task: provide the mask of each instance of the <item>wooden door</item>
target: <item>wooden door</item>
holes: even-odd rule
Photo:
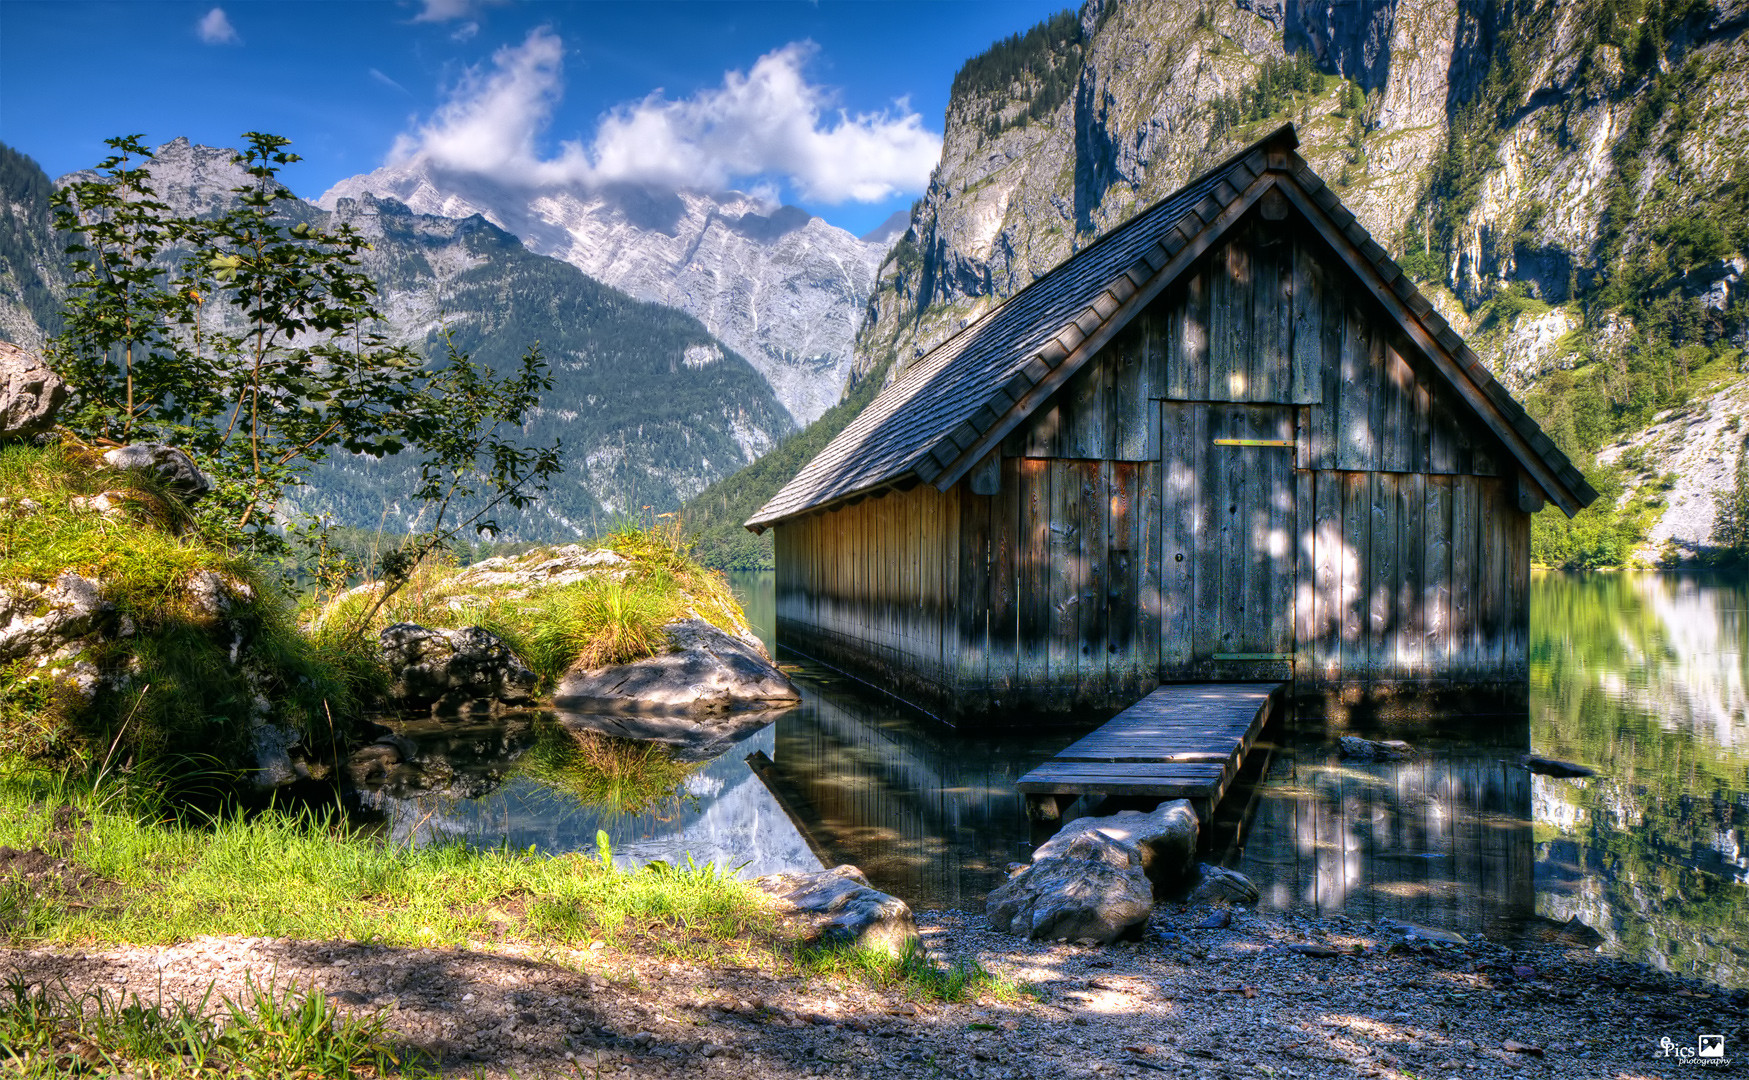
[[[1164,402],[1162,408],[1162,589],[1177,593],[1163,599],[1161,679],[1211,680],[1284,679],[1292,677],[1294,587],[1295,583],[1294,414],[1292,406]]]

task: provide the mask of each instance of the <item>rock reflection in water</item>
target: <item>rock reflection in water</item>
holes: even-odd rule
[[[416,751],[410,760],[358,785],[358,799],[365,812],[377,817],[388,837],[398,844],[460,842],[479,847],[535,848],[548,852],[595,851],[597,830],[608,833],[617,863],[632,867],[658,860],[684,865],[687,859],[748,875],[822,868],[793,823],[744,761],[749,753],[774,749],[774,729],[768,725],[686,774],[680,790],[645,811],[628,813],[615,806],[586,803],[540,779],[534,766],[541,722],[552,723],[552,715],[511,715],[491,724],[422,723],[401,725],[396,734]]]

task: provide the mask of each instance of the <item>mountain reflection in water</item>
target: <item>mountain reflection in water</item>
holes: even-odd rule
[[[1438,737],[1418,738],[1420,754],[1408,761],[1360,762],[1339,759],[1333,733],[1307,720],[1270,730],[1216,817],[1209,854],[1254,878],[1266,907],[1409,921],[1504,939],[1576,920],[1601,933],[1606,951],[1732,986],[1749,980],[1749,580],[1673,574],[1538,575],[1532,581],[1529,716],[1437,719]],[[689,775],[676,796],[638,814],[589,805],[536,780],[524,720],[470,730],[428,723],[407,731],[440,782],[420,788],[378,783],[359,794],[399,843],[448,839],[484,846],[594,851],[597,828],[606,831],[621,864],[695,861],[754,875],[849,861],[914,906],[979,907],[1010,861],[1025,860],[1028,829],[1016,779],[1105,717],[1088,717],[1081,727],[1017,735],[959,733],[826,668],[780,655],[803,691],[803,703]],[[753,623],[769,640],[774,606],[770,573],[731,575]],[[1518,761],[1527,753],[1590,765],[1599,775],[1575,780],[1533,776]]]

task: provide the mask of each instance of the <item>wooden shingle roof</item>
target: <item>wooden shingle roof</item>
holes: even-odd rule
[[[1112,230],[916,361],[745,524],[756,532],[776,522],[887,486],[922,481],[946,490],[959,480],[1230,227],[1272,186],[1282,192],[1343,259],[1556,505],[1571,515],[1596,497],[1590,486],[1295,150],[1299,143],[1290,123]]]

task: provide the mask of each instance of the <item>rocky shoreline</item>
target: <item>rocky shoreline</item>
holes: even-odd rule
[[[153,998],[240,995],[246,980],[325,991],[349,1012],[386,1011],[389,1029],[406,1047],[439,1056],[448,1076],[847,1077],[950,1076],[994,1080],[1102,1076],[1465,1077],[1671,1077],[1692,1074],[1697,1061],[1660,1054],[1665,1037],[1673,1048],[1693,1047],[1698,1033],[1723,1034],[1729,1071],[1749,1069],[1749,993],[1685,981],[1560,940],[1510,945],[1420,932],[1406,925],[1338,917],[1317,919],[1230,908],[1226,925],[1203,927],[1208,909],[1161,905],[1138,942],[1099,947],[1025,941],[992,931],[982,914],[946,910],[916,913],[921,939],[939,963],[972,961],[1025,992],[959,1005],[907,999],[903,991],[758,967],[716,967],[657,959],[656,950],[479,943],[468,949],[422,949],[237,937],[205,938],[167,946],[8,949],[0,959],[17,980]]]

